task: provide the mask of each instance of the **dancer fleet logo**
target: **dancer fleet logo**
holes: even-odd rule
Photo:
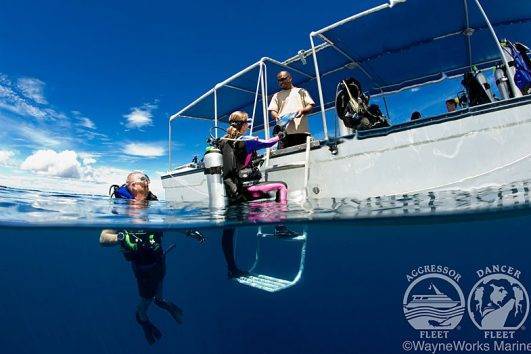
[[[448,338],[449,331],[455,329],[462,319],[465,309],[465,299],[462,291],[458,283],[461,277],[458,272],[448,267],[439,265],[427,265],[416,268],[410,272],[406,277],[410,284],[406,290],[403,299],[403,308],[404,314],[407,320],[412,327],[420,331],[420,338]]]
[[[521,272],[513,267],[505,265],[492,265],[476,271],[476,273],[479,279],[471,290],[468,299],[468,312],[471,319],[476,327],[484,331],[485,338],[500,339],[510,339],[514,338],[515,331],[521,328],[527,318],[529,311],[529,299],[528,294],[525,288],[519,280]]]

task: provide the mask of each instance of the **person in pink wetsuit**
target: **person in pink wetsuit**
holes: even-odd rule
[[[271,193],[276,193],[276,202],[287,203],[287,185],[282,182],[274,182],[254,183],[261,178],[257,169],[253,169],[252,162],[257,150],[275,145],[281,139],[278,135],[265,141],[257,138],[251,139],[242,139],[248,128],[249,122],[249,118],[247,113],[242,111],[235,111],[230,115],[229,120],[230,125],[227,131],[227,135],[221,140],[220,147],[223,157],[223,179],[229,200],[229,204],[233,204],[246,201],[260,199],[269,197]],[[253,178],[247,179],[246,175],[253,175],[255,182],[249,183]]]

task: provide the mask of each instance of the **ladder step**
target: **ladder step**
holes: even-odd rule
[[[241,284],[245,285],[270,292],[276,292],[291,286],[293,283],[287,280],[281,279],[259,274],[252,274],[248,276],[243,276],[233,279]]]
[[[290,237],[292,236],[286,236],[278,235],[271,233],[260,233],[256,235],[263,238],[272,238],[284,241],[305,241],[306,239],[306,234],[301,234],[296,236]]]

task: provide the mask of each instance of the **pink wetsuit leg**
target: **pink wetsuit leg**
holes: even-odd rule
[[[275,190],[278,194],[279,202],[283,203],[287,203],[287,188],[285,184],[278,182],[274,182],[272,183],[268,183],[260,184],[248,187],[247,190],[252,196],[257,195],[254,193],[268,193]]]

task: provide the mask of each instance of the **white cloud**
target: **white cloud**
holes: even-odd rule
[[[140,128],[145,126],[152,125],[152,121],[153,116],[152,111],[158,107],[152,104],[145,104],[141,107],[133,107],[129,114],[124,115],[127,121],[126,126],[128,128]]]
[[[4,109],[22,116],[28,116],[33,117],[38,119],[42,119],[46,117],[46,112],[43,110],[28,103],[16,93],[8,86],[4,84],[0,80],[0,108]]]
[[[4,165],[8,165],[8,164],[13,156],[14,156],[14,152],[13,151],[5,150],[0,150],[0,166]]]
[[[68,143],[70,139],[66,137],[57,137],[48,133],[45,129],[40,129],[34,126],[22,124],[13,123],[6,127],[13,137],[17,137],[23,138],[25,142],[31,142],[35,144],[39,147],[55,147],[60,145],[64,145]]]
[[[96,195],[108,195],[109,187],[113,184],[123,184],[129,171],[127,170],[119,169],[111,167],[100,167],[92,170],[90,174],[78,179],[66,178],[37,174],[27,171],[16,170],[8,174],[0,174],[0,185],[18,188],[26,188],[65,193],[93,194]]]
[[[82,126],[89,129],[95,129],[96,127],[93,121],[90,119],[86,117],[81,117],[80,119],[79,117],[80,125]]]
[[[26,77],[27,78],[21,78],[17,80],[17,86],[24,96],[30,99],[39,104],[46,104],[48,103],[44,96],[44,89],[45,83],[39,79]]]
[[[77,155],[75,151],[67,150],[58,153],[53,150],[40,150],[27,157],[20,167],[23,170],[28,170],[46,175],[59,177],[74,178],[80,178],[82,174],[81,165],[77,159]]]
[[[84,158],[83,161],[83,165],[88,165],[86,166],[96,163],[96,159],[88,157],[89,158]]]
[[[90,194],[99,195],[107,195],[111,185],[116,184],[120,185],[125,183],[126,177],[132,171],[109,166],[103,166],[95,167],[91,166],[82,166],[80,178],[70,178],[58,177],[41,174],[36,174],[32,171],[24,171],[16,169],[8,170],[7,174],[0,173],[0,185],[18,188],[26,188],[35,189],[43,191],[49,191],[65,193]],[[159,199],[163,199],[164,194],[160,178],[153,178],[150,184],[151,191],[157,195]]]
[[[143,157],[159,157],[165,155],[165,149],[161,146],[157,144],[135,143],[129,143],[124,147],[123,152],[128,155]]]
[[[44,97],[43,90],[45,83],[37,79],[31,78],[24,78],[18,79],[16,85],[11,82],[6,75],[0,74],[0,109],[6,110],[19,115],[32,117],[40,120],[45,119],[67,119],[63,113],[58,112],[51,108],[47,107],[39,107],[39,105],[47,105],[48,103]]]

